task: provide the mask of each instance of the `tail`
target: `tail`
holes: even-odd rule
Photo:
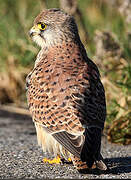
[[[107,168],[107,167],[103,161],[102,155],[100,154],[101,144],[101,136],[102,130],[100,128],[94,127],[88,127],[90,128],[86,128],[84,133],[85,137],[85,141],[81,152],[80,157],[82,161],[82,162],[86,162],[86,163],[89,168],[93,168],[92,167],[95,161],[95,163],[97,168],[102,170],[106,170]]]

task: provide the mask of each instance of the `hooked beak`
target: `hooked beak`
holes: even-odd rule
[[[38,27],[37,26],[33,26],[30,30],[29,33],[30,37],[34,37],[33,36],[40,33],[40,31]]]

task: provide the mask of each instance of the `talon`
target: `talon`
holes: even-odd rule
[[[51,160],[46,158],[43,159],[44,164],[45,163],[54,164],[60,164],[61,162],[60,156],[57,156],[57,157]]]

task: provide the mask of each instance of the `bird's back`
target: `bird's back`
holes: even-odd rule
[[[91,60],[87,58],[85,51],[81,45],[70,42],[66,42],[58,45],[54,48],[49,50],[47,54],[43,51],[39,58],[40,60],[30,74],[27,79],[28,85],[28,97],[29,107],[35,122],[38,122],[47,129],[49,133],[53,133],[53,137],[60,143],[69,151],[73,154],[80,157],[81,152],[84,145],[84,139],[83,132],[90,127],[97,127],[98,131],[103,129],[106,113],[106,108],[104,90],[103,86],[100,80],[99,72],[95,64]],[[73,143],[73,134],[77,137]],[[65,134],[62,134],[61,131],[66,132]],[[96,133],[97,135],[97,128]],[[77,150],[76,152],[75,147]]]

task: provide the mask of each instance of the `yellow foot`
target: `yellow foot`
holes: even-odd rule
[[[57,157],[51,160],[46,158],[43,159],[44,164],[45,163],[54,164],[60,164],[61,162],[61,160],[59,156],[57,156]]]
[[[66,159],[63,158],[62,160],[61,158],[62,164],[72,164],[72,162],[71,158]]]
[[[71,162],[72,162],[71,158],[68,158],[68,161]]]

